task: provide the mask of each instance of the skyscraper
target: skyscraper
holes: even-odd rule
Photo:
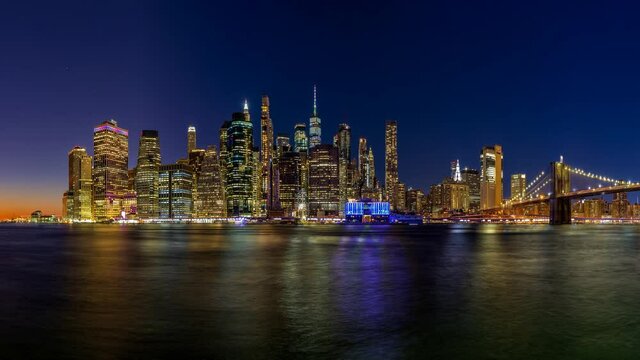
[[[343,123],[338,126],[338,131],[336,134],[336,147],[338,148],[339,166],[339,181],[340,203],[340,210],[344,210],[344,203],[346,203],[348,198],[351,176],[349,170],[351,158],[351,129],[348,124]]]
[[[480,175],[478,170],[465,168],[461,172],[461,177],[463,182],[469,186],[469,212],[476,212],[480,210]]]
[[[294,152],[308,152],[308,139],[306,133],[306,125],[303,123],[297,123],[294,128]]]
[[[261,171],[261,185],[260,203],[256,205],[259,207],[261,214],[266,214],[268,207],[269,199],[271,196],[271,169],[273,157],[274,136],[273,129],[273,124],[270,115],[270,107],[269,98],[266,94],[262,96],[261,113],[261,145],[260,149]]]
[[[487,209],[501,206],[503,197],[503,191],[502,187],[503,177],[502,163],[503,157],[502,147],[498,144],[493,146],[487,146],[483,147],[480,155],[481,165],[480,188],[481,186],[481,209]]]
[[[211,144],[204,152],[199,178],[197,184],[197,191],[198,195],[197,202],[194,207],[196,210],[195,216],[199,218],[218,218],[225,217],[226,207],[224,201],[224,190],[222,181],[219,161],[216,147]]]
[[[396,184],[398,184],[398,164],[397,141],[397,122],[392,120],[386,121],[385,138],[385,189],[386,197],[390,204],[391,210],[396,210],[397,205],[396,188]]]
[[[159,218],[159,204],[158,200],[159,186],[159,168],[161,164],[161,157],[158,133],[156,130],[143,130],[140,136],[137,163],[137,169],[135,179],[135,186],[137,197],[137,208],[138,218],[142,219]]]
[[[187,146],[187,158],[193,149],[194,151],[197,147],[196,130],[196,129],[193,125],[188,127]]]
[[[248,106],[245,101],[245,109],[243,113],[233,113],[231,121],[227,130],[227,153],[225,192],[226,196],[227,216],[251,216],[254,205],[253,188],[253,174],[254,170],[253,161],[253,128],[252,124],[249,120]]]
[[[451,162],[451,179],[455,182],[461,182],[462,180],[460,168],[459,160],[455,160]]]
[[[92,220],[92,158],[87,153],[85,149],[76,145],[68,154],[69,165],[68,182],[68,190],[65,194],[66,205],[62,208],[66,219],[76,221],[87,221]]]
[[[511,200],[519,200],[524,199],[525,195],[526,185],[526,174],[512,174],[511,177],[510,192],[511,190]]]
[[[327,144],[320,144],[310,149],[309,156],[309,180],[308,201],[309,215],[313,217],[338,216],[340,210],[339,173],[339,163],[338,150],[335,146]]]
[[[257,147],[253,147],[251,167],[252,167],[252,198],[253,198],[251,211],[253,217],[258,217],[262,215],[260,205],[262,197],[262,167],[260,159],[260,148],[256,146]]]
[[[296,152],[284,152],[278,162],[279,172],[279,196],[280,206],[282,209],[285,216],[292,216],[297,208],[297,201],[298,195],[301,189],[302,181],[300,174],[301,164],[300,164],[303,154]]]
[[[309,140],[309,148],[312,148],[316,146],[321,144],[321,120],[318,116],[317,107],[317,96],[316,87],[314,84],[313,93],[314,91],[313,98],[313,109],[312,116],[310,117]]]
[[[159,168],[159,202],[160,218],[165,219],[187,219],[192,217],[192,204],[193,173],[190,165],[180,163],[176,164],[161,165]]]
[[[122,200],[128,188],[128,130],[118,127],[116,120],[111,119],[103,122],[94,128],[93,144],[94,148],[94,160],[92,176],[93,180],[93,189],[94,213],[96,220],[100,221],[119,217],[122,206]]]

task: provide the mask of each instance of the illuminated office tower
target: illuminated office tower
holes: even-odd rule
[[[193,206],[192,213],[194,216],[200,210],[196,208],[200,203],[198,200],[199,194],[198,189],[200,188],[198,185],[200,177],[202,164],[204,160],[205,149],[195,149],[190,151],[189,155],[186,162],[192,169],[193,173],[192,192],[192,202]],[[178,163],[182,163],[179,160]]]
[[[394,198],[396,202],[395,212],[406,212],[406,186],[404,183],[398,182],[395,187]]]
[[[187,219],[192,217],[192,203],[193,171],[190,165],[184,164],[169,164],[159,166],[159,202],[160,218],[165,219]]]
[[[93,182],[94,217],[99,221],[118,218],[122,209],[122,197],[127,193],[128,183],[128,131],[117,126],[117,122],[112,119],[103,122],[94,128],[93,144],[94,148],[93,170],[92,174]]]
[[[196,210],[195,217],[202,218],[220,218],[225,217],[226,207],[224,201],[224,190],[221,175],[221,170],[216,147],[211,144],[204,152],[199,177],[197,183],[197,189],[198,197],[194,206]]]
[[[251,167],[253,168],[252,173],[252,196],[253,200],[252,202],[253,206],[251,210],[254,217],[258,217],[262,215],[262,213],[260,205],[262,197],[262,168],[260,158],[260,147],[254,147],[253,150]]]
[[[358,144],[358,165],[360,180],[364,188],[367,184],[367,172],[369,167],[368,162],[369,158],[368,155],[367,138],[361,137]]]
[[[469,212],[476,212],[480,210],[480,174],[478,170],[465,168],[461,172],[462,183],[463,182],[467,184],[469,188]]]
[[[87,154],[86,149],[76,146],[68,153],[69,168],[68,169],[68,191],[65,193],[63,210],[65,219],[75,221],[89,221],[93,219],[92,212],[92,157]]]
[[[294,152],[308,152],[308,139],[306,133],[306,125],[303,123],[297,123],[294,128]]]
[[[223,185],[224,190],[223,194],[226,199],[226,180],[227,168],[228,154],[227,133],[228,129],[231,125],[231,121],[225,121],[221,126],[219,133],[219,157],[221,178]],[[225,209],[226,207],[226,200],[225,201]]]
[[[422,214],[423,211],[424,195],[423,191],[419,189],[408,189],[407,192],[406,204],[408,212],[416,214]]]
[[[481,209],[487,209],[501,206],[503,197],[502,181],[503,177],[502,163],[503,157],[502,147],[498,144],[493,146],[487,146],[483,147],[480,155],[481,165],[480,187],[481,197]]]
[[[227,148],[225,192],[227,212],[228,216],[238,217],[239,216],[247,217],[251,216],[254,207],[253,186],[254,161],[253,148],[253,126],[249,119],[248,111],[246,101],[244,113],[233,113],[227,132]]]
[[[338,150],[335,146],[327,144],[320,144],[310,149],[309,154],[308,205],[310,217],[335,217],[339,215],[340,207],[339,178],[339,163]]]
[[[276,142],[276,157],[281,157],[283,153],[290,151],[291,147],[290,142],[290,137],[286,134],[280,133],[277,135]]]
[[[631,205],[628,199],[628,194],[623,192],[621,193],[613,193],[613,199],[610,205],[610,210],[609,212],[612,218],[624,218],[631,217],[632,213],[631,209]]]
[[[161,157],[158,131],[154,130],[143,130],[140,136],[137,163],[137,169],[135,179],[135,186],[137,197],[137,208],[138,218],[142,219],[159,218],[159,204],[158,200],[159,186],[159,168],[161,164]]]
[[[256,205],[260,210],[261,215],[265,215],[268,207],[269,200],[271,196],[271,169],[273,157],[274,138],[273,125],[270,115],[270,107],[269,98],[266,94],[262,96],[261,111],[261,145],[260,149],[261,171],[261,187],[260,202]]]
[[[301,190],[302,180],[300,174],[302,154],[295,152],[284,152],[278,161],[279,187],[279,203],[285,217],[293,216],[297,208],[297,198]]]
[[[385,137],[385,189],[386,197],[390,204],[391,210],[397,210],[396,185],[398,182],[398,164],[397,141],[397,122],[391,120],[386,122]]]
[[[511,182],[510,186],[511,194],[511,200],[517,200],[524,199],[525,195],[526,185],[526,174],[511,174]]]
[[[188,127],[187,146],[187,155],[188,157],[191,151],[196,149],[197,147],[196,129],[193,125]]]
[[[316,146],[321,144],[321,120],[318,116],[317,109],[317,98],[316,87],[314,84],[313,105],[313,109],[312,116],[310,117],[309,140],[309,147],[310,149]]]
[[[347,202],[351,178],[349,169],[351,158],[351,130],[348,124],[343,123],[338,126],[338,131],[335,136],[336,139],[335,144],[338,150],[339,164],[339,181],[340,203],[340,211],[344,209],[343,205]]]

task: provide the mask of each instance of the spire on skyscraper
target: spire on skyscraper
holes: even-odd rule
[[[248,101],[245,97],[243,111],[244,113],[248,113],[249,109],[248,105]]]
[[[317,117],[317,95],[316,86],[314,83],[313,90],[313,116],[316,117]]]

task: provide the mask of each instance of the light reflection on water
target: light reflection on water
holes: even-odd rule
[[[160,225],[0,226],[0,295],[1,347],[6,357],[139,358],[179,357],[222,358],[466,358],[634,358],[640,348],[639,262],[640,228],[628,225],[580,225],[553,227],[545,225],[465,225],[391,226],[288,226]]]

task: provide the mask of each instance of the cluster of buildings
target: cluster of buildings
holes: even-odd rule
[[[182,219],[224,219],[244,217],[261,218],[286,218],[316,220],[344,219],[346,203],[362,199],[371,202],[384,202],[390,211],[401,212],[408,211],[406,186],[398,179],[397,124],[394,120],[385,123],[385,184],[381,186],[376,177],[373,151],[363,136],[358,141],[357,157],[352,157],[351,127],[347,124],[340,124],[330,143],[322,142],[322,123],[318,111],[314,86],[313,107],[308,126],[304,123],[295,124],[292,138],[287,134],[275,134],[270,112],[269,96],[264,95],[261,101],[259,139],[254,140],[254,127],[246,100],[242,112],[232,113],[230,120],[224,122],[219,131],[219,144],[198,147],[196,127],[188,127],[186,153],[184,158],[169,164],[162,162],[159,132],[155,130],[143,130],[140,135],[136,166],[129,165],[129,132],[113,120],[107,120],[95,127],[93,133],[93,156],[85,148],[75,147],[69,151],[69,186],[63,197],[63,218],[67,221],[107,221],[127,219],[145,220]]]
[[[198,146],[196,128],[190,125],[187,130],[187,146],[185,156],[175,163],[162,163],[160,136],[157,130],[143,130],[140,134],[136,166],[129,165],[129,132],[113,120],[104,121],[93,129],[93,155],[88,154],[85,148],[75,147],[68,152],[68,188],[63,197],[63,219],[67,221],[108,221],[128,219],[146,221],[247,218],[264,219],[300,219],[312,221],[381,222],[414,221],[408,217],[437,219],[466,214],[481,214],[483,210],[498,208],[505,203],[503,188],[503,150],[500,145],[484,146],[480,153],[479,168],[460,167],[460,160],[451,161],[449,176],[429,187],[428,192],[406,186],[398,177],[398,127],[396,121],[386,121],[385,127],[384,184],[380,184],[376,174],[374,153],[366,138],[360,137],[356,144],[356,155],[352,157],[352,138],[350,125],[341,123],[328,143],[322,141],[322,122],[319,115],[314,87],[312,112],[308,122],[295,124],[292,135],[280,133],[275,135],[268,95],[261,96],[259,139],[254,139],[254,126],[246,100],[241,112],[234,113],[220,126],[218,145]],[[636,218],[640,216],[640,205],[630,204],[625,193],[620,193],[609,202],[602,198],[587,199],[572,204],[573,216],[589,219],[612,218]],[[513,174],[510,178],[511,199],[516,201],[525,197],[527,187],[526,174]],[[518,215],[548,215],[548,204],[543,203],[517,209]],[[31,222],[53,222],[55,216],[32,213]]]

